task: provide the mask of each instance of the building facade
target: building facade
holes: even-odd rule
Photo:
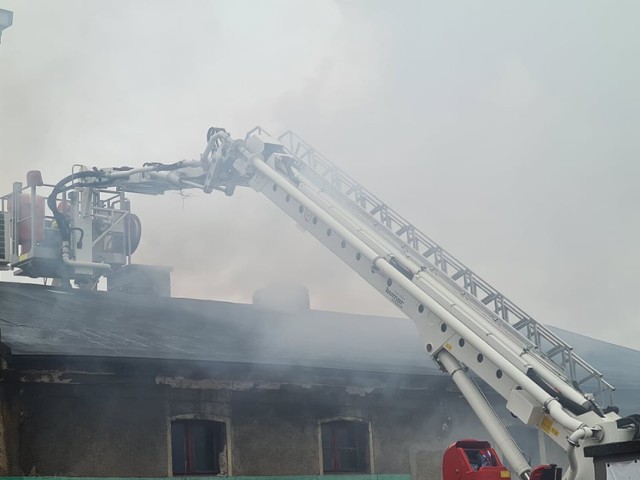
[[[446,446],[458,438],[488,437],[447,375],[440,373],[423,351],[411,321],[306,310],[283,312],[247,305],[102,292],[62,292],[43,286],[0,283],[0,351],[2,358],[0,393],[0,476],[158,477],[202,475],[207,476],[277,476],[360,475],[407,479],[440,479],[440,460]],[[537,457],[537,437],[524,434],[520,442]],[[640,352],[628,351],[628,361],[640,363]],[[514,420],[505,414],[505,422],[510,426]]]

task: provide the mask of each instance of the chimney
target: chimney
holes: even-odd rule
[[[171,297],[171,282],[170,277],[172,268],[168,267],[144,265],[135,265],[131,264],[122,267],[107,276],[107,291],[152,296]]]

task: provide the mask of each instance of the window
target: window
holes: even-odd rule
[[[486,449],[464,449],[470,464],[473,470],[478,470],[483,467],[488,466],[497,466],[496,458],[492,455],[491,451]]]
[[[368,424],[364,422],[339,420],[321,424],[322,451],[323,455],[323,473],[369,473],[369,433]]]
[[[227,473],[226,444],[226,431],[225,424],[221,422],[198,420],[176,420],[171,423],[172,467],[172,475],[215,475]]]

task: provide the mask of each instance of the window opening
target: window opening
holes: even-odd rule
[[[471,466],[474,470],[478,470],[483,467],[488,466],[497,466],[496,458],[492,455],[491,451],[487,449],[464,449]]]
[[[364,422],[340,420],[321,424],[321,431],[323,458],[323,473],[368,473],[369,469],[368,455],[369,451],[368,438],[369,440],[368,424]]]
[[[172,467],[172,475],[225,475],[227,471],[226,446],[226,425],[222,422],[199,420],[176,420],[171,423]]]

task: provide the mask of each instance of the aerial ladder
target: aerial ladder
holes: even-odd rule
[[[0,198],[0,268],[11,269],[18,275],[53,278],[65,285],[71,281],[81,288],[95,288],[98,279],[128,265],[140,239],[140,222],[131,210],[126,193],[158,195],[173,190],[198,189],[208,193],[220,191],[231,197],[237,187],[250,187],[266,196],[415,322],[426,353],[451,377],[514,472],[524,480],[557,480],[560,470],[553,465],[532,468],[478,386],[470,372],[505,399],[508,411],[527,425],[537,428],[567,452],[568,461],[564,480],[604,480],[603,474],[595,472],[593,459],[584,455],[587,447],[607,446],[624,449],[640,443],[639,416],[621,417],[612,405],[612,387],[599,371],[575,353],[571,347],[448,252],[292,132],[287,132],[276,138],[257,126],[242,139],[234,139],[222,128],[209,128],[205,150],[198,159],[167,164],[147,163],[140,167],[90,168],[80,166],[55,185],[45,185],[38,171],[28,173],[27,186],[15,182],[12,193]],[[46,199],[51,215],[45,213],[45,198],[37,192],[49,188]],[[445,472],[445,480],[466,479]],[[451,450],[464,451],[464,441]]]

